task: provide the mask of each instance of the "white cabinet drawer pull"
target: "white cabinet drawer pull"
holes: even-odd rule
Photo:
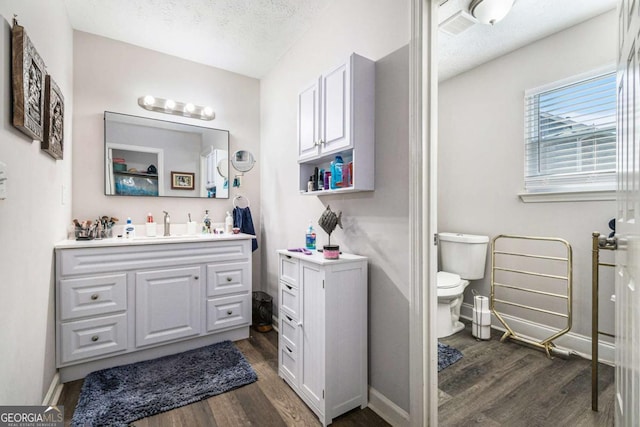
[[[91,339],[94,343],[95,342],[99,340],[99,336],[95,335],[94,336],[93,335]]]
[[[98,294],[94,294],[92,295],[91,296],[91,300],[95,300],[94,301],[98,299],[99,297],[99,295]]]
[[[299,327],[303,327],[303,323],[302,322],[298,322],[297,325]]]

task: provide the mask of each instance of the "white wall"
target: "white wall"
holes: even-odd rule
[[[0,0],[0,54],[2,82],[0,86],[0,160],[8,165],[8,198],[0,201],[0,342],[0,405],[15,404],[40,404],[55,374],[54,283],[53,244],[65,237],[67,224],[71,216],[70,186],[71,182],[73,96],[72,55],[72,32],[62,0],[47,1],[31,0],[16,1]],[[64,160],[57,161],[41,150],[39,141],[34,141],[12,126],[11,87],[11,45],[10,24],[14,14],[18,15],[19,24],[23,26],[46,65],[48,72],[58,84],[65,99],[64,148]],[[63,203],[62,188],[66,188],[66,199]]]
[[[205,209],[209,209],[213,222],[224,222],[225,212],[233,209],[232,201],[237,193],[249,198],[256,232],[260,234],[260,162],[249,172],[245,173],[240,189],[230,187],[230,199],[220,200],[196,198],[192,199],[165,197],[157,198],[104,195],[104,141],[103,116],[104,110],[222,129],[230,131],[230,154],[242,148],[251,151],[257,159],[260,155],[260,82],[255,79],[87,33],[74,31],[74,94],[75,98],[74,135],[78,143],[74,145],[73,186],[73,217],[80,220],[93,219],[103,215],[114,216],[124,222],[128,216],[136,223],[143,223],[148,212],[152,212],[157,222],[161,220],[163,209],[171,214],[172,223],[186,223],[189,212],[196,221],[202,221]],[[147,94],[202,105],[211,105],[216,113],[215,119],[211,122],[147,111],[137,105],[137,98]],[[259,248],[253,256],[253,282],[255,290],[260,288],[260,250],[262,243],[259,238]]]
[[[612,11],[499,58],[439,84],[439,230],[487,235],[512,234],[561,237],[571,242],[574,254],[574,319],[572,331],[584,335],[591,335],[591,235],[593,231],[608,232],[607,222],[615,215],[615,202],[587,202],[523,203],[516,195],[524,189],[524,91],[609,64],[616,64],[616,16]],[[603,330],[612,331],[613,305],[607,298],[613,291],[611,284],[611,271],[602,270],[602,308],[601,319]],[[465,301],[472,304],[472,288],[487,296],[490,292],[489,259],[485,278],[470,285],[465,293]]]
[[[409,321],[408,156],[408,96],[409,58],[407,45],[410,34],[410,5],[409,1],[381,0],[377,1],[355,0],[347,2],[333,1],[315,20],[304,37],[298,41],[261,82],[261,111],[262,169],[263,278],[271,295],[277,296],[277,249],[303,246],[305,231],[310,220],[316,222],[328,204],[334,210],[343,212],[344,230],[337,229],[332,236],[332,242],[337,242],[343,251],[369,256],[369,384],[406,411],[409,406]],[[344,61],[352,51],[376,61],[376,191],[369,193],[321,197],[299,195],[297,158],[296,123],[297,93],[323,72]],[[318,246],[327,243],[326,234],[318,227]]]

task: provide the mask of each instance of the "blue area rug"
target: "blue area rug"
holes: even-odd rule
[[[258,377],[248,362],[231,341],[225,341],[205,347],[174,355],[93,372],[85,378],[72,420],[72,426],[126,426],[133,421],[189,404],[242,386],[256,381]]]
[[[445,344],[438,342],[438,372],[446,368],[459,360],[463,357],[461,352],[458,350]]]

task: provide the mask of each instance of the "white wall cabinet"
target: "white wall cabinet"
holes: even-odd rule
[[[314,412],[325,426],[330,424],[334,418],[356,407],[366,408],[368,402],[367,353],[367,258],[343,253],[339,260],[325,260],[320,252],[307,255],[279,250],[279,375],[287,382]]]
[[[126,240],[110,239],[86,242],[67,241],[56,246],[56,302],[57,364],[63,382],[81,378],[91,371],[180,352],[225,340],[236,340],[248,338],[251,319],[251,236],[235,235],[227,238],[207,239],[190,242],[138,244]]]
[[[298,98],[298,149],[300,173],[300,190],[306,194],[320,195],[341,192],[370,191],[374,189],[375,129],[375,62],[354,53],[343,63],[324,74],[300,92]],[[337,155],[341,155],[346,165],[353,161],[352,184],[346,187],[320,191],[307,192],[307,183],[315,168],[329,170],[330,163]]]

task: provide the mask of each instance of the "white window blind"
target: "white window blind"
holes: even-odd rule
[[[542,89],[528,91],[525,95],[525,192],[579,191],[594,190],[615,190],[616,146],[616,76],[613,72],[594,77],[566,82]]]

